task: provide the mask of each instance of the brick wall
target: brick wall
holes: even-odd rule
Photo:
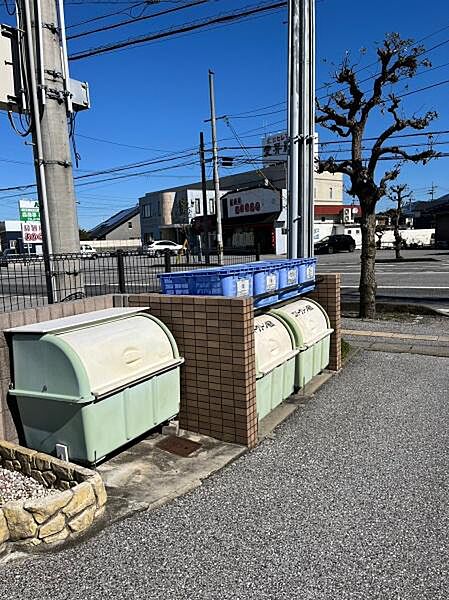
[[[252,299],[239,298],[150,295],[128,296],[128,306],[149,306],[152,314],[163,321],[172,331],[185,362],[181,372],[181,391],[180,426],[185,429],[214,437],[226,441],[238,443],[252,447],[257,443],[258,428],[256,398],[254,327]]]
[[[336,371],[341,370],[341,299],[340,301],[341,276],[338,272],[329,274],[320,274],[317,278],[317,285],[315,291],[308,296],[320,303],[329,316],[331,327],[335,330],[331,337],[330,350],[330,358],[329,369]]]
[[[18,423],[16,406],[13,398],[8,398],[8,391],[11,380],[9,347],[3,331],[10,328],[78,314],[113,307],[113,295],[106,295],[71,302],[61,303],[8,313],[0,314],[0,439],[18,443],[19,435],[15,423]]]

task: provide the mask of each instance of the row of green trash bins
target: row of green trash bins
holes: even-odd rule
[[[299,299],[255,318],[256,378],[256,391],[258,415],[259,420],[267,415],[296,390],[302,388],[315,376],[325,369],[329,365],[330,345],[330,337],[333,332],[326,312],[318,303],[310,299]]]
[[[180,406],[180,368],[183,362],[174,337],[165,324],[140,308],[115,308],[9,329],[12,342],[14,379],[10,394],[16,398],[26,443],[31,448],[78,462],[93,464],[177,414]],[[327,366],[329,359],[329,337],[332,332],[327,315],[317,303],[308,299],[301,299],[255,318],[255,335],[257,374],[257,397],[259,418],[263,417],[293,392],[295,387],[302,387],[315,375]]]

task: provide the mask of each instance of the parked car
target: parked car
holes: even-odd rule
[[[0,258],[0,267],[8,267],[9,262],[10,262],[13,258],[18,256],[14,249],[8,248],[1,253]]]
[[[166,240],[160,240],[158,241],[154,241],[146,246],[146,252],[151,256],[159,256],[163,255],[167,251],[172,255],[177,255],[183,252],[184,248],[183,246],[172,241]]]
[[[335,252],[346,251],[353,252],[356,247],[356,243],[353,237],[349,235],[342,235],[333,235],[327,236],[320,240],[314,244],[315,252],[318,253],[326,253],[331,254]]]
[[[86,243],[82,243],[81,242],[80,247],[81,258],[86,259],[90,259],[95,260],[98,256],[97,251],[90,244]]]

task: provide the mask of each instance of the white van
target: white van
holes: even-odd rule
[[[95,260],[98,256],[97,252],[89,243],[85,243],[84,242],[80,243],[80,248],[81,258],[90,259]]]

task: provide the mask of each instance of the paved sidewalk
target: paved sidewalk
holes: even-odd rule
[[[449,381],[449,358],[361,351],[340,374],[336,375],[309,401],[276,430],[275,436],[210,479],[193,492],[153,512],[144,513],[112,526],[94,537],[66,551],[0,567],[0,597],[10,600],[105,600],[109,599],[212,600],[447,600],[449,583],[449,484],[447,474],[449,459],[449,412],[447,408]]]

